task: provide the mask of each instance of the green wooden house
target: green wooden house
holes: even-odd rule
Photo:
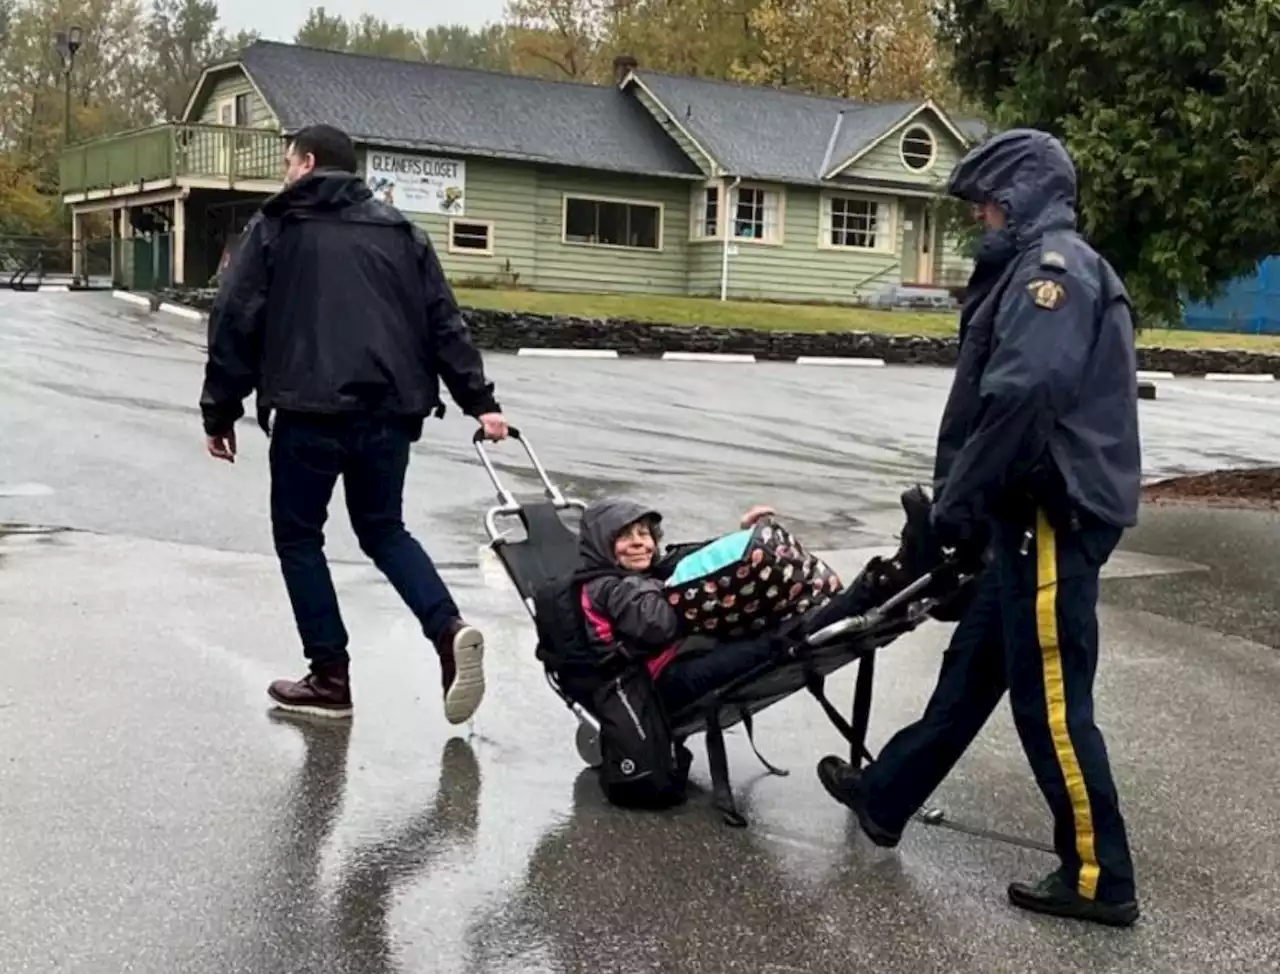
[[[614,85],[590,86],[259,42],[201,75],[180,121],[71,146],[61,158],[62,191],[78,235],[84,212],[111,211],[117,284],[141,288],[160,283],[206,284],[260,201],[280,186],[286,136],[311,123],[330,122],[349,132],[360,147],[362,170],[374,191],[419,221],[433,237],[449,274],[455,281],[506,283],[546,290],[711,295],[738,298],[845,302],[901,285],[939,288],[963,284],[969,263],[937,223],[934,201],[951,168],[979,132],[972,121],[955,121],[933,102],[873,104],[645,71],[631,58],[618,58]]]

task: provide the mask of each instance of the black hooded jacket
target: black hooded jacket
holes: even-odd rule
[[[653,656],[671,648],[681,637],[680,617],[668,601],[662,578],[670,569],[673,559],[669,556],[644,572],[628,571],[618,566],[614,552],[615,542],[624,529],[638,521],[648,518],[656,528],[662,519],[658,512],[627,499],[609,498],[592,503],[583,514],[579,532],[580,576],[587,579],[582,591],[588,638],[593,648],[603,657],[619,644],[643,656]]]
[[[1129,296],[1113,268],[1076,233],[1076,169],[1060,142],[1044,132],[1021,129],[1004,132],[972,150],[951,173],[949,193],[970,203],[999,202],[1009,219],[1005,237],[1013,242],[1002,271],[967,307],[960,358],[938,437],[935,481],[941,484],[932,514],[941,537],[956,540],[982,535],[981,522],[1001,514],[1007,501],[1035,494],[1047,471],[1066,502],[1117,528],[1136,524],[1140,485],[1141,456],[1138,421],[1135,333]]]
[[[376,201],[362,179],[351,173],[318,169],[268,199],[250,223],[219,290],[209,321],[208,353],[201,405],[207,434],[224,435],[244,413],[243,400],[256,389],[259,415],[271,409],[324,414],[363,413],[420,420],[440,408],[439,379],[463,411],[472,417],[500,410],[429,238],[396,209]]]

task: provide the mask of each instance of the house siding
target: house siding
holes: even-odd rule
[[[899,126],[882,142],[841,173],[843,177],[851,179],[886,179],[927,188],[940,189],[951,171],[962,156],[963,148],[931,112],[926,112],[907,123]],[[934,162],[927,170],[916,172],[904,165],[900,153],[901,139],[906,130],[918,126],[928,129],[934,139],[936,150]]]
[[[965,285],[972,271],[973,262],[960,248],[960,241],[953,235],[945,235],[936,251],[935,260],[935,278],[938,285],[946,287],[960,287]]]
[[[736,251],[729,259],[729,297],[749,299],[849,303],[860,297],[899,283],[901,278],[901,224],[896,201],[886,197],[892,216],[893,251],[861,251],[828,249],[818,247],[822,195],[818,189],[791,187],[785,193],[784,235],[782,245],[765,245],[735,241]],[[719,286],[719,251],[716,247],[716,290]]]
[[[250,126],[260,128],[278,128],[279,124],[273,112],[259,94],[243,70],[238,68],[229,69],[216,81],[203,101],[192,106],[191,118],[201,123],[214,125],[219,123],[218,110],[222,101],[244,94],[249,95]]]
[[[635,292],[686,294],[688,284],[689,184],[681,181],[629,177],[625,178],[560,170],[539,170],[538,177],[536,240],[536,286],[544,290],[598,292]],[[663,207],[661,251],[651,251],[571,245],[562,242],[563,199],[566,194],[660,203]]]
[[[626,178],[458,156],[466,161],[465,212],[455,220],[490,224],[493,254],[449,253],[451,217],[436,214],[406,213],[430,235],[447,276],[457,285],[506,284],[556,291],[686,294],[689,207],[688,184],[673,180]],[[565,194],[652,202],[663,206],[662,251],[646,251],[563,244],[563,202]],[[360,152],[362,170],[367,149]]]
[[[710,296],[719,297],[722,278],[723,254],[722,242],[719,240],[691,242],[689,253],[688,294],[695,296]]]
[[[665,108],[643,88],[636,84],[627,89],[649,112],[688,157],[708,176],[715,176],[715,164],[674,121]]]

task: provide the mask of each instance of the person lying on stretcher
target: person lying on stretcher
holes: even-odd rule
[[[633,501],[611,497],[591,504],[584,513],[580,528],[580,603],[589,646],[601,660],[623,648],[628,656],[644,658],[665,712],[674,715],[709,693],[771,660],[777,626],[729,638],[716,638],[706,632],[692,633],[679,608],[679,590],[667,584],[681,559],[706,545],[676,545],[659,558],[662,526],[661,513]],[[890,559],[873,558],[852,585],[839,589],[838,579],[831,578],[836,593],[824,604],[803,614],[798,620],[807,634],[841,619],[871,610],[933,567],[928,527],[929,499],[917,489],[902,495],[907,518],[898,552]],[[578,680],[570,673],[563,689],[585,703],[587,675]],[[742,528],[750,528],[772,517],[772,510],[754,507],[743,519]]]

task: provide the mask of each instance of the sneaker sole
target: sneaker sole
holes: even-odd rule
[[[348,719],[353,716],[353,707],[338,708],[294,703],[281,700],[268,691],[268,695],[272,702],[274,708],[284,712],[331,719]]]
[[[461,724],[470,719],[478,709],[485,692],[485,680],[483,667],[484,637],[479,631],[466,626],[456,635],[453,648],[456,670],[453,682],[446,693],[444,701],[446,719],[453,724]]]

